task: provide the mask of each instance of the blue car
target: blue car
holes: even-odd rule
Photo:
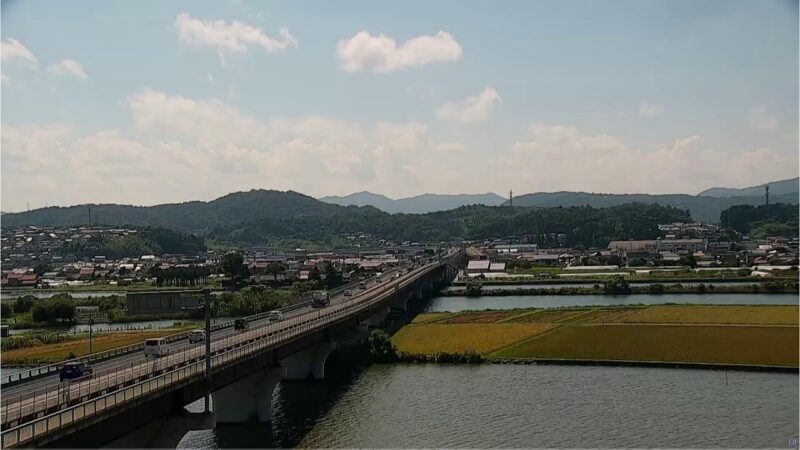
[[[79,380],[89,378],[92,376],[93,370],[87,363],[83,361],[77,362],[67,362],[60,371],[59,378],[61,382],[68,380]]]

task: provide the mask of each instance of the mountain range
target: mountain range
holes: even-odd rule
[[[318,200],[322,202],[344,206],[373,206],[383,211],[391,214],[398,213],[404,213],[417,214],[454,209],[462,206],[473,205],[500,206],[506,199],[494,193],[478,194],[457,194],[453,195],[425,194],[408,198],[392,199],[382,195],[363,191],[342,197],[336,196],[323,197]]]
[[[759,205],[764,203],[764,184],[740,189],[719,187],[706,190],[697,195],[681,194],[612,194],[565,191],[557,192],[541,192],[521,195],[514,198],[513,205],[533,207],[578,206],[606,207],[632,203],[652,203],[689,210],[695,220],[712,223],[720,222],[720,212],[732,206],[740,204]],[[324,202],[341,205],[372,206],[388,213],[425,213],[452,209],[475,204],[490,206],[508,205],[508,199],[492,193],[473,195],[466,194],[448,195],[426,194],[409,198],[391,199],[385,196],[368,192],[361,192],[342,197],[324,197],[319,199]],[[770,202],[775,203],[798,204],[798,178],[770,182]]]
[[[658,224],[690,220],[687,210],[655,205],[631,204],[602,209],[583,206],[566,208],[529,208],[474,205],[424,214],[389,214],[371,206],[344,206],[329,204],[295,192],[255,190],[230,194],[208,202],[192,202],[144,207],[110,204],[44,208],[26,212],[5,214],[2,219],[4,227],[31,225],[81,225],[90,222],[103,225],[122,226],[164,227],[179,232],[202,235],[208,242],[241,246],[270,246],[284,248],[311,248],[352,247],[357,236],[364,234],[397,242],[409,241],[436,242],[467,239],[477,240],[525,235],[529,241],[550,246],[578,245],[585,246],[605,246],[609,240],[653,238],[658,235]]]
[[[769,185],[770,191],[770,195],[791,194],[797,194],[800,178],[796,178],[781,180],[750,187],[738,189],[732,188],[716,187],[700,192],[698,196],[716,197],[720,198],[725,197],[752,197],[763,196],[765,193],[765,185]]]

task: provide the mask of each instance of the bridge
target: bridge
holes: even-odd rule
[[[453,249],[415,268],[397,269],[367,281],[365,288],[335,293],[327,307],[315,308],[306,303],[287,309],[284,320],[270,323],[264,314],[249,318],[250,326],[246,331],[234,331],[232,322],[216,325],[210,336],[210,381],[206,379],[205,343],[192,344],[182,335],[171,338],[169,355],[154,359],[145,358],[139,347],[118,349],[101,356],[102,360],[94,364],[94,376],[81,382],[59,383],[56,369],[46,368],[3,380],[0,419],[2,426],[2,448],[23,447],[175,447],[187,430],[212,428],[215,423],[243,423],[256,415],[261,422],[270,422],[272,414],[272,393],[281,380],[325,378],[325,363],[329,355],[338,348],[366,341],[370,327],[379,325],[394,310],[404,311],[410,298],[419,298],[436,283],[449,281],[454,277],[464,252],[459,249]],[[212,414],[193,414],[186,411],[185,406],[203,397],[211,391],[213,408]]]

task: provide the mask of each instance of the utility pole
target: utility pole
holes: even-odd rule
[[[769,186],[767,183],[765,186],[765,204],[768,208],[769,206]]]
[[[89,354],[90,356],[93,352],[92,338],[93,336],[93,328],[94,316],[92,313],[89,318]]]
[[[211,347],[210,343],[211,339],[211,327],[210,323],[211,311],[211,294],[210,289],[206,288],[202,290],[205,301],[204,307],[205,319],[205,398],[204,396],[205,403],[204,410],[205,414],[210,414],[211,370]]]

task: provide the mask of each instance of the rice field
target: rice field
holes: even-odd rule
[[[417,354],[460,353],[472,352],[486,354],[549,330],[553,327],[547,324],[486,323],[456,323],[450,324],[425,323],[407,325],[391,338],[400,352]]]
[[[798,325],[798,307],[791,306],[691,306],[667,305],[669,306],[654,306],[642,309],[622,319],[621,322],[650,323],[675,323],[698,324],[745,324],[768,325]]]
[[[601,326],[564,326],[539,338],[531,339],[503,349],[490,356],[497,357],[522,358],[541,358],[686,362],[791,366],[798,367],[798,327],[742,326],[691,326],[669,325],[605,325]]]
[[[88,338],[72,340],[51,345],[31,347],[12,350],[4,352],[0,356],[1,364],[22,364],[34,362],[54,362],[64,360],[71,353],[78,357],[88,354]],[[149,338],[169,335],[182,331],[178,329],[161,329],[132,332],[117,332],[95,335],[92,340],[93,351],[96,353],[141,342]]]
[[[647,361],[789,366],[798,367],[798,306],[759,306],[659,305],[655,306],[591,307],[423,314],[398,332],[393,339],[399,351],[418,354],[457,353],[474,352],[489,358],[538,358]]]

